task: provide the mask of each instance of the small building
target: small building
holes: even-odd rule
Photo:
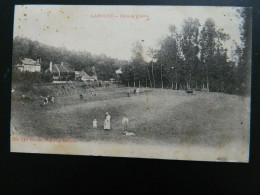
[[[97,81],[97,76],[90,76],[83,70],[81,71],[75,71],[75,80],[80,81],[86,82],[89,81]]]
[[[115,71],[117,75],[123,74],[122,73],[122,71],[120,67],[119,69],[118,69]]]
[[[40,61],[38,58],[36,61],[32,59],[28,58],[23,58],[25,59],[21,59],[21,64],[19,64],[17,65],[17,69],[21,71],[22,72],[41,72],[41,66]]]
[[[120,81],[122,76],[122,71],[121,67],[115,71],[117,79],[117,81]]]
[[[54,64],[51,62],[50,61],[50,65],[49,67],[46,71],[46,72],[50,72],[53,76],[53,80],[56,81],[71,81],[75,79],[75,72],[67,65],[65,65],[62,61],[61,64]]]

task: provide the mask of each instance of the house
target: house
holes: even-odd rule
[[[75,76],[75,72],[69,67],[67,66],[69,65],[65,65],[64,62],[61,62],[61,64],[54,64],[51,62],[50,61],[50,65],[49,68],[44,72],[50,72],[53,76],[54,81],[69,81],[74,80]]]
[[[81,71],[75,71],[75,80],[86,82],[89,81],[97,81],[97,76],[90,76],[83,70]]]
[[[118,81],[121,80],[122,75],[122,71],[121,67],[115,71],[117,78]]]
[[[122,73],[121,67],[115,71],[117,75],[123,74]]]
[[[17,65],[18,70],[22,71],[20,72],[26,72],[24,71],[31,72],[41,72],[41,68],[40,61],[38,58],[35,62],[33,59],[27,58],[23,58],[25,59],[21,59],[21,61],[22,63]]]

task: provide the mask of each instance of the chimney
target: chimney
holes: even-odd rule
[[[63,64],[65,63],[61,62],[61,66],[65,65]]]
[[[49,67],[51,73],[52,71],[52,62],[50,62],[50,69]]]
[[[39,64],[39,60],[38,58],[36,64],[38,65]]]

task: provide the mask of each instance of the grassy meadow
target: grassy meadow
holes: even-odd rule
[[[43,98],[38,98],[33,101],[26,102],[24,105],[18,101],[12,102],[12,112],[11,120],[12,126],[16,132],[25,137],[35,137],[53,139],[63,138],[64,139],[75,139],[81,141],[98,141],[124,143],[155,144],[186,144],[205,145],[215,147],[227,144],[232,141],[237,141],[245,143],[249,143],[249,111],[250,99],[238,96],[219,93],[195,92],[194,95],[186,95],[184,91],[180,91],[165,89],[142,89],[141,95],[134,95],[131,88],[113,88],[104,90],[96,90],[97,96],[93,98],[90,97],[90,93],[84,93],[82,101],[78,95],[74,95],[55,97],[55,105],[39,106],[43,103]],[[129,117],[129,131],[136,134],[133,136],[124,136],[121,123],[124,113]],[[111,116],[111,131],[106,131],[102,130],[105,117],[105,112],[109,112]],[[96,130],[92,128],[92,122],[95,117],[98,122],[98,127]],[[127,91],[131,92],[130,97],[127,97]]]

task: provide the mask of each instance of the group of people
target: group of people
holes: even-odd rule
[[[107,112],[106,111],[106,116],[104,122],[104,130],[110,130],[110,123],[111,117],[109,113]],[[122,125],[124,132],[127,132],[129,121],[128,117],[125,115],[124,114],[122,121]],[[97,121],[95,118],[93,121],[93,129],[97,129]]]
[[[141,91],[140,88],[136,88],[138,89],[134,89],[133,93],[137,95],[139,95],[140,91]],[[130,91],[127,92],[127,97],[130,97]]]
[[[50,97],[48,94],[45,98],[44,96],[44,100],[43,105],[46,105],[50,103],[53,104],[55,104],[55,100],[54,97]]]

